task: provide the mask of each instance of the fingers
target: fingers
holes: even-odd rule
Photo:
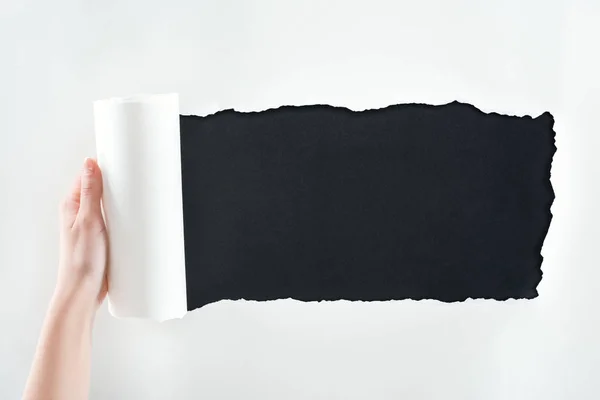
[[[79,203],[79,208],[77,218],[80,218],[85,221],[101,216],[102,179],[101,172],[96,162],[90,158],[85,158],[83,169],[81,176]]]
[[[77,216],[79,208],[81,188],[81,176],[77,176],[75,180],[69,193],[62,204],[61,215],[62,222],[66,227],[71,228],[73,225]]]

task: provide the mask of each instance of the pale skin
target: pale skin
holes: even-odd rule
[[[44,400],[48,399],[79,400],[88,398],[90,375],[91,338],[93,322],[97,310],[107,294],[107,257],[108,251],[106,229],[101,210],[102,178],[100,169],[94,160],[86,158],[82,171],[76,180],[70,192],[61,205],[60,228],[60,257],[57,283],[43,326],[30,374],[24,391],[23,400]]]

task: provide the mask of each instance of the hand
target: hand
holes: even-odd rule
[[[94,160],[87,158],[81,173],[77,178],[71,192],[66,198],[61,206],[60,247],[60,260],[57,286],[55,296],[70,302],[75,302],[80,306],[88,308],[94,312],[104,299],[107,293],[107,240],[106,229],[101,210],[102,186],[102,177],[100,169]]]
[[[42,330],[31,371],[26,386],[23,398],[28,400],[47,399],[88,399],[90,373],[91,341],[91,333],[95,312],[107,293],[107,236],[101,209],[102,185],[101,171],[94,160],[86,159],[83,170],[61,208],[60,235],[61,239],[58,281]]]

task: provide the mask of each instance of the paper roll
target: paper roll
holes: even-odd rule
[[[102,170],[104,187],[103,204],[109,240],[109,310],[114,317],[150,318],[161,321],[181,317],[187,312],[180,151],[178,94],[164,94],[100,100],[94,103],[95,129],[98,162]]]

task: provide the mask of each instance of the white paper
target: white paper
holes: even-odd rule
[[[181,317],[187,312],[180,151],[179,107],[177,94],[165,94],[106,99],[94,102],[95,128],[98,161],[102,171],[104,187],[103,202],[109,240],[109,310],[114,317],[150,318],[161,321]]]

